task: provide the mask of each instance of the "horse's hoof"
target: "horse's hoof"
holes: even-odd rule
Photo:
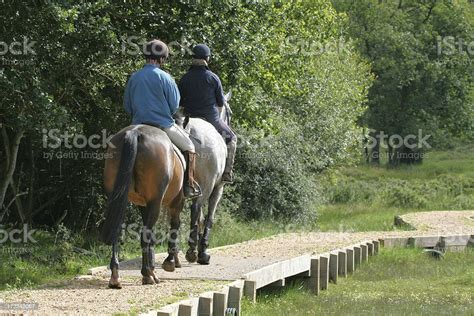
[[[145,278],[145,275],[142,279],[142,285],[154,285],[155,283],[155,279],[150,276],[146,276]]]
[[[168,272],[174,272],[176,267],[175,262],[170,261],[167,261],[163,262],[162,266],[163,270],[167,271]]]
[[[120,281],[116,280],[110,280],[108,286],[108,288],[113,289],[122,289],[122,286]]]
[[[197,263],[201,264],[202,265],[208,265],[210,262],[210,255],[206,253],[200,253],[198,256]]]
[[[189,249],[186,253],[185,257],[188,262],[191,263],[195,263],[197,260],[197,252],[194,250]]]
[[[178,257],[176,255],[175,260],[175,267],[177,268],[181,268],[182,266],[180,262]]]

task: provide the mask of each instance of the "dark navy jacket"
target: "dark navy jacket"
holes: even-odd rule
[[[219,119],[219,115],[217,107],[222,107],[225,101],[221,82],[218,76],[211,71],[207,66],[197,66],[193,65],[185,75],[181,79],[178,85],[181,97],[180,104],[185,110],[185,112],[191,116],[204,118],[208,121],[216,121]]]

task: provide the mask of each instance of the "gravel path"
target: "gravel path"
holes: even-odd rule
[[[212,249],[211,265],[205,266],[189,264],[182,258],[183,267],[172,274],[157,268],[157,273],[162,282],[154,286],[141,286],[140,260],[131,260],[121,265],[121,273],[123,286],[122,290],[107,290],[109,272],[105,270],[99,271],[93,276],[83,276],[78,279],[37,289],[0,292],[0,302],[36,302],[39,308],[35,313],[53,315],[63,314],[98,315],[117,313],[127,313],[148,310],[199,294],[219,287],[231,280],[239,279],[243,274],[281,260],[287,259],[301,255],[325,252],[366,240],[373,240],[381,237],[456,234],[474,234],[474,211],[448,211],[444,212],[422,212],[403,215],[402,219],[417,229],[417,231],[366,232],[362,233],[340,232],[319,232],[282,234],[258,240],[253,240],[229,246]],[[163,262],[166,254],[157,254],[157,262]]]

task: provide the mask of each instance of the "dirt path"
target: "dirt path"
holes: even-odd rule
[[[106,289],[109,275],[108,270],[100,270],[92,276],[86,276],[64,283],[32,290],[21,290],[0,292],[0,302],[20,302],[39,303],[35,314],[75,314],[88,315],[97,314],[128,313],[148,310],[199,294],[216,288],[230,280],[238,279],[244,274],[275,262],[301,255],[325,252],[366,240],[371,240],[384,237],[401,236],[457,234],[474,234],[474,211],[449,211],[445,212],[426,212],[405,214],[402,219],[417,229],[417,231],[366,232],[362,233],[336,232],[319,232],[282,234],[258,240],[254,240],[211,250],[212,258],[209,266],[186,263],[182,254],[183,267],[172,274],[157,268],[158,275],[162,282],[154,286],[141,286],[140,260],[133,260],[123,263],[121,267],[124,288],[120,290]],[[158,254],[156,260],[162,262],[166,254]]]

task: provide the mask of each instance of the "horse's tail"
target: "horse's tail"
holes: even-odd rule
[[[126,132],[124,137],[120,160],[120,163],[115,182],[113,192],[109,197],[105,220],[102,229],[101,236],[103,241],[107,244],[113,244],[118,242],[118,238],[121,232],[121,226],[124,220],[126,210],[128,201],[128,194],[137,154],[138,138],[139,134],[138,130],[133,129]]]

